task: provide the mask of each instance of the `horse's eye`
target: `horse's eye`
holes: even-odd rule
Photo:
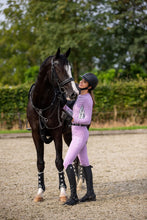
[[[54,61],[54,64],[59,64],[59,61]]]

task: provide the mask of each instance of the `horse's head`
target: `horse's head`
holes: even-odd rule
[[[65,54],[60,54],[60,49],[59,47],[55,55],[56,56],[52,56],[50,61],[51,69],[50,69],[51,71],[48,70],[47,72],[50,83],[55,87],[60,87],[58,88],[62,91],[64,90],[66,94],[67,99],[75,99],[78,94],[79,93],[75,83],[72,77],[71,66],[68,61],[68,59],[67,59],[70,53],[70,47]]]

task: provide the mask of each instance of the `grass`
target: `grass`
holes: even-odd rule
[[[119,127],[105,128],[90,128],[90,131],[97,131],[95,130],[99,131],[112,130],[128,130],[143,129],[147,129],[147,126],[129,126],[127,127]],[[0,134],[4,134],[19,133],[29,133],[32,131],[24,130],[0,130]]]
[[[102,131],[109,130],[130,130],[143,129],[147,129],[147,126],[130,126],[126,127],[119,127],[105,128],[90,128],[91,131],[98,130]]]
[[[24,130],[0,130],[0,134],[10,134],[13,133],[11,134],[16,133],[30,133],[32,131]]]

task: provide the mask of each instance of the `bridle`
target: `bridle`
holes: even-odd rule
[[[53,64],[58,63],[58,61],[54,61],[52,57],[51,62],[51,79],[53,82],[53,84],[57,83],[57,89],[54,85],[54,91],[55,91],[53,99],[50,105],[45,108],[41,109],[37,107],[33,104],[32,96],[34,88],[35,88],[35,83],[30,92],[30,99],[32,106],[36,112],[39,116],[39,122],[41,127],[41,123],[48,129],[54,129],[59,127],[62,126],[62,123],[60,119],[60,105],[59,101],[57,101],[58,113],[57,112],[58,121],[58,125],[55,127],[50,128],[50,127],[47,126],[48,118],[47,118],[43,116],[43,112],[44,112],[52,108],[54,105],[56,98],[63,93],[65,93],[64,88],[64,86],[72,81],[74,81],[75,80],[71,77],[61,82],[59,80],[56,72],[55,65]],[[51,117],[52,117],[56,108],[54,108],[50,116]]]
[[[72,81],[74,81],[73,77],[63,80],[65,81],[59,82],[59,80],[56,72],[55,65],[53,64],[58,63],[58,61],[54,61],[52,57],[51,62],[51,81],[52,79],[54,83],[58,83],[57,84],[60,92],[62,87],[63,89],[64,85],[65,85]]]

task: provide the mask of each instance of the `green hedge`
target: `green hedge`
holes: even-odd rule
[[[94,110],[94,112],[95,112],[93,117],[98,118],[99,122],[100,121],[102,117],[102,121],[104,121],[112,119],[120,120],[121,119],[125,119],[125,120],[133,115],[137,118],[140,123],[143,123],[145,118],[147,118],[147,81],[140,80],[138,81],[122,82],[118,82],[108,85],[99,85],[95,91],[95,95],[96,103]]]
[[[5,124],[6,128],[11,129],[15,123],[16,121],[20,120],[23,122],[26,118],[26,109],[28,98],[28,96],[29,86],[23,85],[19,85],[21,86],[13,87],[1,87],[0,90],[0,115],[1,125]]]
[[[132,113],[133,112],[140,122],[143,123],[145,118],[147,118],[147,81],[139,80],[141,81],[119,82],[109,85],[99,85],[94,92],[95,96],[96,104],[94,108],[93,121],[105,122],[108,120],[118,120],[122,119],[126,120],[127,118],[131,117]],[[22,122],[26,120],[26,109],[28,98],[28,93],[31,85],[21,85],[16,87],[0,87],[0,116],[1,124],[5,124],[7,128],[11,129],[18,119],[22,121]]]

